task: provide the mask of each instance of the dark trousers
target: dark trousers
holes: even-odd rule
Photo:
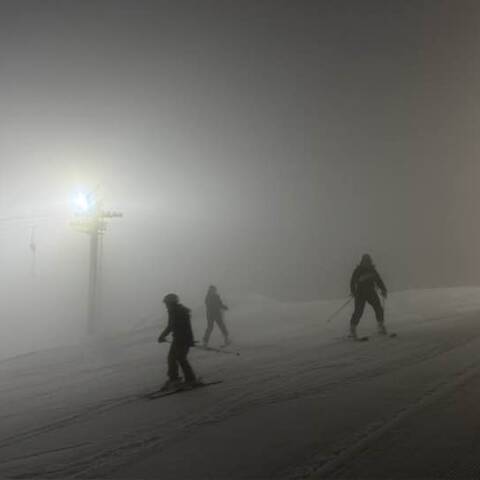
[[[384,311],[377,293],[374,291],[372,292],[367,292],[363,294],[359,294],[355,296],[355,309],[351,318],[351,326],[355,327],[359,324],[360,319],[363,314],[366,303],[370,304],[374,310],[377,322],[382,326],[384,322]]]
[[[170,380],[179,380],[179,365],[184,373],[184,378],[186,382],[195,381],[195,375],[191,366],[187,358],[190,346],[180,344],[174,341],[171,345],[168,356],[168,376]]]
[[[228,337],[228,331],[224,322],[222,314],[219,314],[207,314],[207,328],[203,339],[204,343],[208,343],[209,339],[214,327],[215,322],[221,331],[226,341]]]

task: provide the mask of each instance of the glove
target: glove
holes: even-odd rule
[[[388,291],[382,291],[381,294],[384,299],[386,299],[388,295],[387,292]]]
[[[158,343],[165,343],[166,341],[164,337],[162,336],[161,335],[158,339]]]

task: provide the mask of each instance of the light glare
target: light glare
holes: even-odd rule
[[[73,208],[76,213],[80,213],[85,214],[90,212],[94,208],[94,203],[90,195],[83,192],[77,192],[73,198]]]

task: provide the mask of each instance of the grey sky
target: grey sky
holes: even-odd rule
[[[64,212],[62,205],[76,184],[101,185],[108,206],[125,211],[126,217],[112,225],[106,239],[104,271],[107,308],[120,310],[134,298],[149,311],[161,293],[173,289],[197,299],[211,282],[228,291],[253,291],[288,299],[325,298],[347,294],[350,271],[363,251],[371,251],[388,285],[393,289],[479,283],[477,205],[479,109],[479,10],[477,1],[341,1],[141,1],[28,1],[0,3],[0,159],[0,210],[2,215]],[[59,240],[43,252],[76,287],[81,278],[86,240],[51,221],[48,228],[38,226],[39,243],[56,234]],[[2,229],[2,238],[12,253],[4,273],[7,277],[28,255],[15,230]]]

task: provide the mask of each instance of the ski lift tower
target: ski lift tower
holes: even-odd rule
[[[75,217],[71,224],[75,230],[89,235],[90,243],[89,277],[88,298],[87,335],[94,335],[98,330],[98,312],[99,308],[98,287],[98,278],[100,258],[100,251],[99,246],[107,227],[107,220],[114,218],[119,218],[123,217],[123,213],[112,211],[105,211],[101,201],[95,198],[94,192],[88,193],[79,192],[74,199],[74,203]]]

